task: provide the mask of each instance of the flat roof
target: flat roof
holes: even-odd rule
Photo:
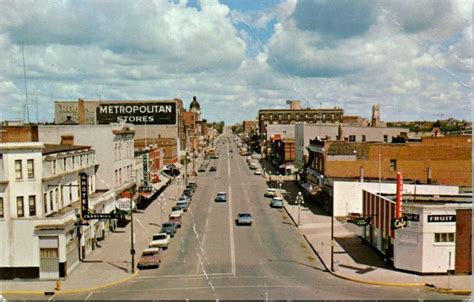
[[[84,149],[88,149],[92,148],[89,146],[69,145],[59,144],[58,145],[52,144],[47,144],[43,145],[45,146],[43,150],[42,149],[42,154],[45,155],[55,153],[72,151]]]

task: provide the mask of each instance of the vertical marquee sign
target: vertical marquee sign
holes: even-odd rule
[[[115,214],[99,213],[89,213],[88,186],[88,177],[87,173],[81,172],[79,174],[79,187],[81,206],[81,219],[83,220],[98,219],[111,219],[115,218]]]
[[[144,153],[146,154],[143,154],[143,167],[142,165],[143,173],[143,186],[148,187],[149,185],[149,181],[150,181],[149,177],[148,158],[148,153]]]

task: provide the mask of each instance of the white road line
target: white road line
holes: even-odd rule
[[[136,220],[148,234],[148,235],[152,235],[149,231],[142,223],[137,217]]]
[[[49,301],[53,300],[55,297],[55,295],[53,295],[47,300]],[[92,294],[92,291],[89,295],[89,296],[86,296],[88,297],[84,300],[88,300],[86,299]],[[5,301],[7,300],[3,300],[1,301]]]
[[[234,240],[233,225],[232,206],[232,205],[231,187],[229,183],[229,206],[228,204],[229,212],[229,225],[230,237],[231,257],[231,261],[232,273],[234,277],[236,273],[235,253],[235,245]]]
[[[228,176],[230,179],[230,160],[228,157]]]
[[[91,291],[84,300],[85,300],[85,301],[89,299],[90,297],[90,296],[95,292]]]

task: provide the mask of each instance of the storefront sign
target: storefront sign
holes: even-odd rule
[[[148,157],[148,153],[144,153],[142,158],[143,162],[142,164],[143,176],[142,180],[145,187],[148,187],[149,183],[149,178]]]
[[[159,103],[127,103],[105,104],[101,104],[96,108],[97,122],[99,124],[109,124],[124,121],[122,122],[131,123],[136,125],[155,124],[153,125],[162,124],[168,124],[166,125],[176,124],[176,103],[165,103],[161,102]]]
[[[131,204],[131,202],[129,198],[122,198],[116,201],[116,205],[117,209],[127,212],[130,212]]]
[[[407,221],[405,217],[403,217],[396,219],[392,219],[391,222],[391,228],[392,230],[402,228],[407,226]]]
[[[79,175],[79,188],[80,192],[81,208],[81,217],[84,219],[88,219],[86,218],[89,213],[88,206],[88,176],[85,172],[80,172]]]
[[[366,226],[370,224],[372,217],[358,217],[356,218],[352,218],[349,220],[347,221],[349,222],[359,226]]]
[[[455,222],[456,220],[456,215],[428,215],[428,222],[430,223],[434,223],[451,222]]]
[[[420,222],[419,221],[419,216],[418,214],[414,214],[406,213],[402,215],[404,216],[404,218],[408,221]]]
[[[138,192],[143,192],[147,193],[152,192],[153,188],[154,187],[148,186],[141,186],[139,187],[138,188]]]

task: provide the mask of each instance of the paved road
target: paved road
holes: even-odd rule
[[[141,270],[138,277],[129,282],[119,286],[93,292],[74,295],[60,295],[58,299],[104,300],[109,299],[298,299],[440,299],[455,298],[420,289],[367,286],[335,278],[327,272],[301,236],[284,210],[269,208],[269,200],[263,197],[266,187],[265,180],[248,169],[244,157],[239,156],[237,146],[233,143],[234,154],[229,153],[229,144],[219,145],[220,157],[217,161],[217,172],[200,173],[197,178],[198,188],[194,195],[189,211],[183,216],[183,226],[172,240],[170,248],[162,253],[162,265],[158,270]],[[236,226],[234,221],[238,212],[250,212],[254,218],[254,226]],[[214,199],[218,191],[226,191],[229,200],[225,203],[215,203]]]

